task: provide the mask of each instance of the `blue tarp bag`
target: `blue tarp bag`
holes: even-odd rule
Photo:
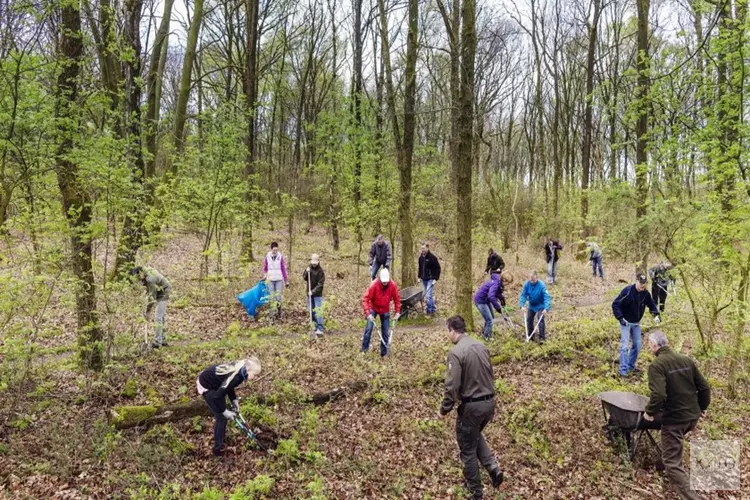
[[[269,299],[268,288],[264,280],[260,280],[256,286],[239,294],[237,297],[238,301],[243,305],[247,312],[251,317],[255,317],[257,315],[257,311],[259,307],[267,303]]]

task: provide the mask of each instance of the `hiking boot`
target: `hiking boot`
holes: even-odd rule
[[[319,330],[315,332],[317,338],[323,338],[324,334],[325,333],[321,330]]]
[[[642,369],[634,368],[630,374],[630,375],[634,377],[640,378],[642,377],[644,372],[643,371]]]
[[[502,470],[498,467],[498,468],[494,469],[489,473],[490,477],[493,487],[497,488],[503,483],[504,477]]]
[[[155,341],[151,343],[151,348],[156,349],[160,348],[162,345],[162,344],[156,341]]]

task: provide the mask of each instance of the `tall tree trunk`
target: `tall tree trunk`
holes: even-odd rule
[[[141,101],[142,91],[140,23],[143,4],[142,0],[129,0],[125,2],[126,12],[126,21],[124,31],[124,40],[128,50],[128,55],[124,63],[125,102],[128,157],[133,162],[132,171],[132,184],[131,205],[125,217],[115,263],[115,273],[122,276],[126,270],[134,265],[137,253],[144,241],[146,229],[146,216],[149,204],[145,195],[146,169],[143,153],[141,127],[142,120]]]
[[[246,12],[247,40],[243,87],[246,99],[247,133],[246,138],[247,156],[244,171],[246,186],[245,200],[247,204],[248,217],[243,226],[241,255],[243,259],[249,262],[254,260],[253,249],[253,229],[257,186],[255,160],[257,93],[258,86],[257,61],[259,0],[246,0],[245,4]]]
[[[601,7],[601,0],[593,0],[593,17],[589,29],[589,36],[587,58],[586,81],[586,99],[584,121],[584,133],[582,149],[582,182],[581,205],[581,226],[584,238],[588,236],[588,227],[586,222],[588,214],[588,192],[590,179],[591,165],[591,155],[593,135],[593,102],[595,59],[595,55],[597,39],[597,31]]]
[[[362,0],[353,0],[354,18],[353,81],[353,101],[355,126],[354,137],[355,160],[353,172],[354,176],[352,190],[353,200],[356,216],[356,233],[358,242],[362,239],[359,211],[361,199],[362,148],[363,117],[362,116],[361,103],[363,88],[363,76],[362,72],[363,54],[362,27]],[[377,75],[377,52],[375,48],[374,52],[375,60],[375,70]],[[378,43],[374,34],[374,43]]]
[[[649,87],[650,58],[648,50],[648,24],[650,4],[650,0],[636,0],[638,21],[637,26],[637,45],[638,51],[636,68],[638,73],[636,87],[637,122],[636,127],[636,195],[638,199],[636,213],[639,234],[638,241],[638,254],[639,262],[637,266],[637,271],[646,271],[648,255],[645,221],[648,199],[647,173],[648,175],[647,154],[648,131],[650,106],[648,105]]]
[[[410,284],[416,282],[412,228],[411,221],[411,192],[415,121],[414,112],[416,96],[416,72],[418,16],[418,7],[417,0],[409,0],[407,47],[405,72],[404,115],[403,121],[404,133],[402,138],[396,107],[396,100],[388,39],[388,26],[384,0],[379,0],[381,28],[385,74],[386,99],[391,117],[392,128],[397,154],[397,160],[400,177],[399,215],[402,244],[402,269],[401,282]]]
[[[145,123],[145,140],[149,156],[145,170],[147,193],[148,198],[152,199],[153,195],[157,150],[158,119],[160,103],[160,83],[165,65],[163,59],[166,55],[166,51],[172,7],[175,0],[166,0],[162,17],[152,49],[151,58],[147,79],[147,111]]]
[[[474,67],[477,42],[475,26],[475,0],[464,0],[462,7],[461,52],[461,81],[459,97],[459,120],[457,152],[456,179],[456,211],[457,215],[456,234],[456,249],[454,257],[454,274],[456,281],[456,307],[459,314],[463,316],[469,329],[473,330],[472,307],[472,233],[473,223],[472,200],[472,160],[474,85]]]
[[[78,102],[78,80],[83,59],[83,35],[81,29],[81,20],[78,2],[72,1],[63,3],[61,9],[59,43],[57,50],[58,59],[62,64],[57,80],[55,114],[59,137],[55,156],[57,177],[62,197],[63,210],[71,232],[71,270],[76,279],[75,287],[79,353],[82,366],[89,369],[100,370],[103,366],[102,332],[99,326],[96,310],[96,293],[92,263],[93,259],[90,228],[92,217],[92,206],[78,167],[72,155],[79,132]]]
[[[190,95],[192,71],[193,71],[200,29],[202,25],[204,0],[195,0],[194,10],[188,33],[187,43],[185,51],[177,100],[175,111],[175,119],[173,131],[173,138],[175,149],[177,156],[181,156],[184,150],[185,144],[185,133],[184,131],[187,118],[187,107]],[[177,176],[177,162],[172,162],[171,172],[173,176]]]

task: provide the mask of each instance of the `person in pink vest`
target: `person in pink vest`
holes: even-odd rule
[[[270,246],[271,250],[265,257],[263,267],[263,279],[266,280],[271,300],[270,315],[271,319],[280,319],[281,315],[281,309],[282,293],[284,286],[289,286],[285,259],[279,250],[277,242],[272,242]]]

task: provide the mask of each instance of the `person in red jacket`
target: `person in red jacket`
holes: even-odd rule
[[[386,268],[380,271],[379,278],[371,283],[362,299],[363,310],[367,320],[367,323],[363,338],[362,347],[362,354],[365,354],[369,348],[372,331],[374,327],[376,315],[380,317],[382,334],[380,351],[381,357],[387,356],[390,337],[389,331],[390,321],[390,306],[391,300],[394,304],[395,313],[394,320],[399,320],[401,307],[399,289],[395,282],[391,281],[389,270]]]

